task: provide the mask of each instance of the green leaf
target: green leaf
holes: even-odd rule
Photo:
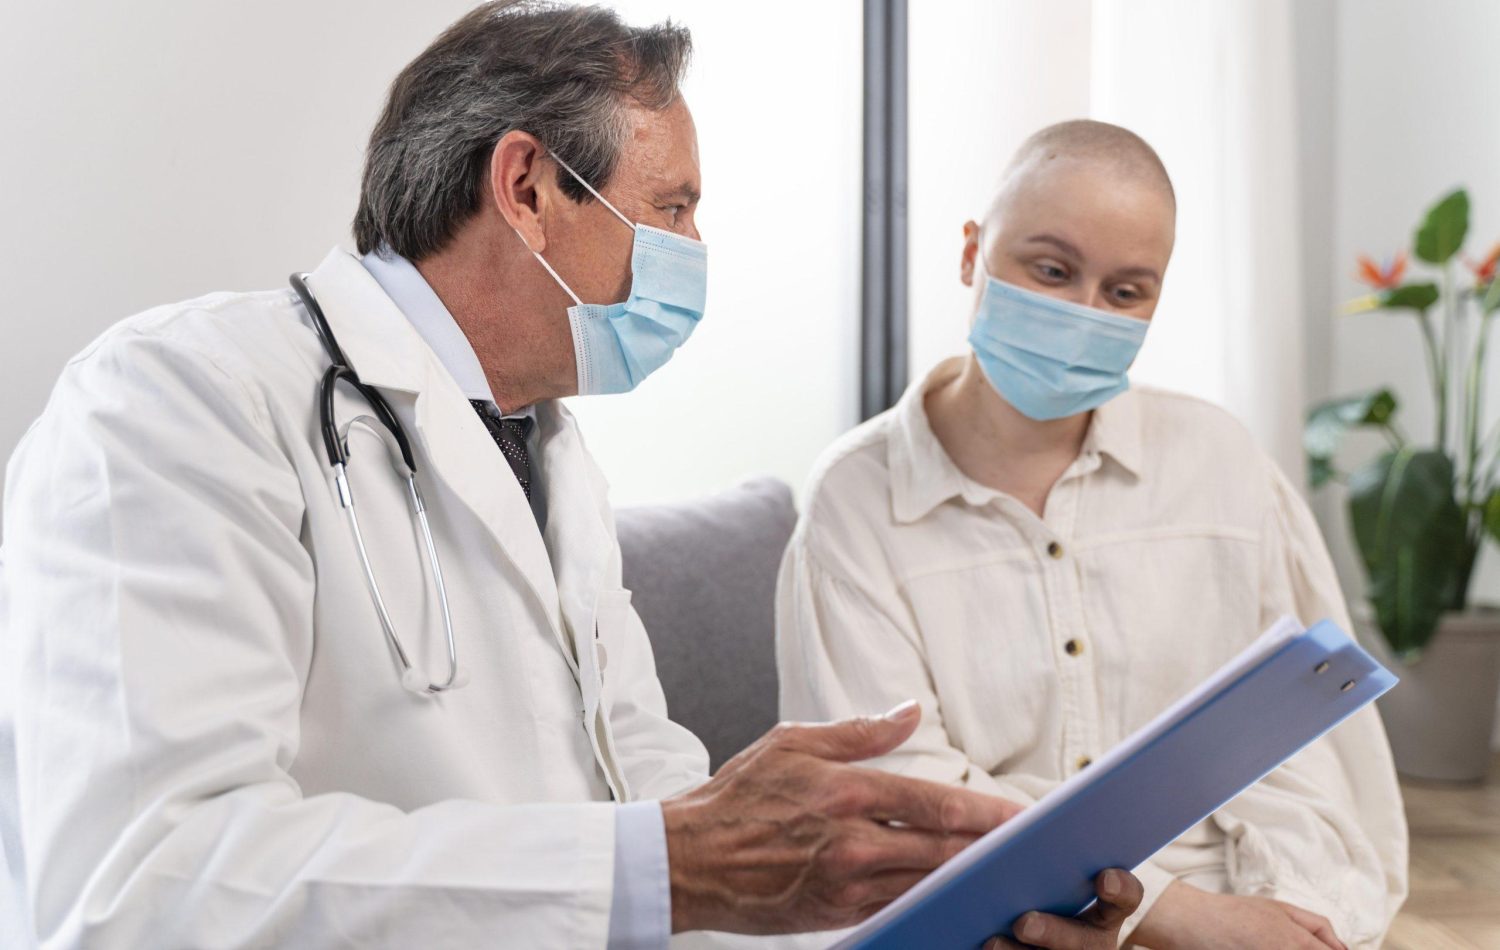
[[[1467,232],[1469,215],[1469,199],[1465,189],[1458,189],[1446,196],[1430,209],[1414,236],[1414,251],[1419,258],[1433,264],[1442,264],[1449,260],[1461,247]]]
[[[1308,457],[1310,486],[1317,489],[1335,478],[1337,471],[1333,466],[1330,459],[1323,457]]]
[[[1386,453],[1354,473],[1350,480],[1350,514],[1356,541],[1369,578],[1369,596],[1382,632],[1399,655],[1406,656],[1420,650],[1430,638],[1442,613],[1451,605],[1460,578],[1466,543],[1464,513],[1455,498],[1454,465],[1447,455],[1437,451],[1402,449]]]
[[[1335,472],[1331,461],[1349,428],[1368,426],[1382,426],[1388,424],[1397,409],[1397,400],[1390,390],[1382,388],[1365,393],[1328,400],[1313,407],[1309,412],[1304,428],[1303,445],[1308,457],[1310,478],[1313,487],[1319,487],[1332,478]]]
[[[1438,301],[1440,295],[1437,286],[1432,283],[1408,283],[1378,294],[1379,307],[1389,309],[1410,309],[1424,311]]]
[[[1483,523],[1485,529],[1493,539],[1500,542],[1500,488],[1491,492],[1484,505],[1483,514]]]

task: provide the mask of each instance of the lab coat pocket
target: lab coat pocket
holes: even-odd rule
[[[621,649],[629,621],[631,592],[625,589],[601,590],[597,595],[589,643],[579,644],[578,656],[583,692],[585,717],[601,764],[618,801],[630,801],[630,793],[615,746],[611,722],[610,685],[613,675],[610,670],[610,649]]]

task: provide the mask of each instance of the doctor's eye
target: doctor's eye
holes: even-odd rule
[[[1127,285],[1115,287],[1110,293],[1115,302],[1123,306],[1131,306],[1141,302],[1145,297],[1137,288]]]

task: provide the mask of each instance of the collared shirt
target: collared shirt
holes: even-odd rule
[[[1041,518],[1015,498],[969,479],[953,462],[929,426],[924,395],[955,377],[963,363],[958,358],[941,364],[893,409],[844,437],[820,461],[779,582],[777,628],[783,718],[818,720],[878,712],[910,697],[920,701],[924,717],[913,739],[875,764],[912,776],[962,784],[1024,802],[1035,800],[1140,727],[1237,653],[1280,615],[1291,613],[1309,623],[1327,616],[1349,629],[1347,611],[1317,527],[1299,496],[1238,423],[1215,407],[1189,397],[1132,389],[1094,412],[1079,455],[1051,490]],[[1284,899],[1328,917],[1351,947],[1376,947],[1406,891],[1406,832],[1392,761],[1374,708],[1359,713],[1138,869],[1147,897],[1125,935],[1175,877],[1208,889]]]
[[[615,809],[616,835],[609,940],[609,950],[653,950],[667,947],[671,931],[669,868],[663,818],[659,801],[640,801],[620,805]],[[467,397],[497,407],[490,386],[470,342],[445,305],[411,262],[400,255],[369,253],[361,258],[365,268],[408,319]],[[531,505],[540,530],[546,523],[546,501],[542,479],[532,479]],[[528,437],[528,452],[535,463],[543,449],[534,424]],[[535,418],[534,406],[501,416]]]
[[[482,367],[467,337],[449,311],[412,262],[399,255],[386,251],[366,254],[360,259],[366,269],[407,318],[460,388],[467,400],[484,402],[501,418],[524,418],[532,420],[531,433],[527,438],[527,450],[535,466],[540,448],[533,405],[513,412],[501,413]],[[529,501],[540,530],[546,523],[545,486],[541,479],[533,478]]]

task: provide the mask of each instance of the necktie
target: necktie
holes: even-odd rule
[[[478,414],[516,477],[528,502],[531,496],[531,475],[527,439],[534,420],[528,417],[514,418],[501,418],[493,405],[482,400],[471,400],[471,404]]]

